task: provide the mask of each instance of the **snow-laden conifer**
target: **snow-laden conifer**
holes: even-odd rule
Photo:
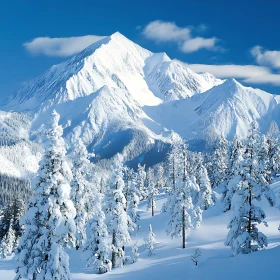
[[[67,280],[71,278],[69,267],[68,256],[64,249],[69,243],[73,245],[75,238],[75,222],[74,220],[76,213],[74,206],[70,198],[70,182],[72,178],[71,170],[67,162],[65,144],[62,137],[63,131],[62,127],[58,124],[59,120],[59,116],[57,112],[53,111],[51,118],[51,123],[47,135],[48,140],[45,154],[40,163],[38,174],[33,183],[33,195],[29,201],[26,213],[21,220],[21,224],[25,226],[25,231],[20,239],[16,257],[17,265],[15,279],[46,280],[55,280],[53,279]]]
[[[110,260],[112,252],[111,240],[109,237],[106,223],[105,222],[105,215],[102,207],[103,205],[104,195],[101,191],[96,195],[95,204],[95,210],[94,214],[90,219],[88,223],[89,231],[89,235],[85,244],[84,249],[85,254],[87,262],[87,266],[91,266],[100,273],[105,273],[111,270],[111,260]]]
[[[89,155],[86,147],[83,142],[79,138],[74,144],[73,152],[71,156],[72,162],[72,168],[73,178],[71,184],[71,197],[75,207],[76,211],[75,223],[76,225],[76,249],[79,249],[84,243],[86,239],[86,228],[85,226],[90,215],[92,210],[90,203],[93,199],[94,195],[94,190],[90,181],[90,177],[93,171],[92,165],[89,159]]]
[[[151,212],[152,216],[154,216],[154,212],[156,208],[155,197],[157,194],[158,196],[158,191],[154,176],[154,169],[150,167],[148,170],[147,175],[147,209],[150,209],[151,207]]]
[[[243,154],[244,152],[242,143],[238,136],[235,136],[229,148],[229,164],[228,166],[227,173],[223,195],[224,211],[227,211],[231,209],[231,201],[234,193],[235,193],[237,186],[241,179],[241,163],[243,159]]]
[[[262,223],[262,224],[267,225],[265,221],[265,214],[262,208],[254,204],[255,200],[260,201],[264,195],[272,207],[275,203],[275,197],[262,171],[262,164],[259,160],[258,156],[260,144],[260,137],[258,131],[257,123],[253,121],[245,145],[244,161],[242,163],[240,169],[241,179],[237,186],[236,191],[233,196],[232,200],[233,216],[228,226],[229,232],[225,244],[231,247],[234,256],[240,253],[246,254],[265,248],[267,245],[267,239],[265,235],[259,231],[257,226]]]
[[[123,265],[124,257],[124,247],[130,240],[130,236],[129,231],[131,220],[127,213],[126,205],[126,201],[125,197],[123,193],[124,184],[123,175],[123,158],[119,153],[115,158],[112,169],[112,176],[110,180],[110,184],[106,199],[107,222],[108,226],[108,230],[112,237],[111,241],[112,247],[112,268],[116,267],[118,259],[119,259],[121,267]]]
[[[154,245],[156,241],[155,238],[156,235],[153,233],[151,223],[149,226],[149,232],[148,237],[144,240],[145,242],[144,244],[148,251],[148,256],[151,256],[155,254],[154,249]]]

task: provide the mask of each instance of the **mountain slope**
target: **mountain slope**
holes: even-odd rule
[[[155,54],[137,45],[118,32],[95,43],[65,62],[55,66],[14,94],[1,108],[5,110],[14,110],[20,112],[27,112],[32,118],[32,130],[35,137],[40,126],[45,124],[52,109],[56,109],[61,116],[61,122],[65,129],[65,137],[69,143],[81,137],[90,149],[94,148],[95,152],[102,158],[109,158],[117,152],[125,153],[126,160],[132,161],[136,158],[146,161],[148,152],[154,155],[156,150],[161,153],[169,147],[171,130],[175,131],[191,143],[195,149],[201,149],[202,141],[214,135],[223,135],[230,139],[237,133],[242,137],[246,136],[249,125],[254,117],[259,123],[262,131],[265,132],[271,120],[279,118],[280,114],[278,99],[272,95],[261,90],[244,87],[233,79],[225,81],[220,80],[208,73],[197,74],[190,70],[180,63],[172,60],[164,53]]]
[[[200,139],[210,137],[217,135],[223,135],[229,139],[233,138],[236,133],[241,137],[246,137],[250,124],[254,118],[258,121],[262,132],[266,132],[271,121],[278,118],[280,110],[277,100],[273,95],[263,91],[243,86],[234,79],[228,79],[222,84],[214,87],[206,92],[194,96],[189,99],[172,102],[155,106],[144,107],[145,112],[155,121],[162,124],[165,127],[178,133],[186,139]]]

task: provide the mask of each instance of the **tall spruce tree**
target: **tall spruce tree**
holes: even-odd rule
[[[231,209],[231,203],[234,192],[235,193],[237,186],[241,179],[241,163],[243,160],[243,146],[241,141],[238,136],[235,136],[229,148],[229,163],[227,171],[225,183],[225,186],[222,199],[224,204],[224,211],[227,211]]]
[[[224,181],[226,176],[227,165],[228,159],[228,151],[227,147],[228,143],[226,139],[222,136],[221,137],[217,139],[214,145],[213,152],[209,155],[208,162],[207,166],[212,188],[214,189],[221,185]]]
[[[82,247],[86,239],[86,224],[90,215],[90,212],[92,209],[89,202],[93,200],[94,190],[90,181],[90,175],[92,175],[93,170],[92,165],[89,159],[89,155],[86,147],[80,139],[74,143],[74,148],[71,156],[72,162],[72,168],[73,178],[71,184],[71,198],[74,204],[76,211],[75,224],[76,222],[76,249]]]
[[[123,175],[123,159],[119,153],[115,158],[112,169],[113,174],[110,180],[110,184],[107,196],[106,206],[108,229],[112,237],[112,266],[114,269],[117,265],[118,258],[121,261],[120,265],[123,266],[124,252],[124,247],[130,240],[130,235],[129,233],[130,225],[132,222],[130,218],[127,213],[126,205],[127,205],[125,197],[123,193],[124,184]]]
[[[253,120],[245,145],[245,149],[244,160],[241,165],[240,169],[241,179],[237,186],[236,191],[233,196],[232,200],[233,216],[228,226],[229,230],[228,236],[225,244],[231,247],[234,256],[240,253],[246,254],[265,248],[267,245],[267,239],[265,235],[259,231],[257,225],[262,223],[266,226],[264,210],[254,204],[255,200],[260,201],[264,195],[272,207],[275,203],[275,198],[274,194],[269,187],[269,185],[262,171],[262,164],[259,160],[258,153],[259,155],[260,139],[257,123]]]
[[[87,262],[87,266],[92,266],[101,274],[105,273],[111,270],[111,259],[112,249],[108,233],[107,226],[105,222],[105,215],[103,209],[104,194],[103,194],[100,188],[100,190],[95,200],[95,210],[94,214],[90,219],[88,223],[89,225],[89,236],[86,242],[83,250],[85,253]]]
[[[280,134],[278,126],[276,122],[272,121],[269,127],[267,134],[268,153],[269,165],[271,171],[271,175],[273,179],[277,174],[279,174],[280,172],[280,147],[279,138]]]
[[[51,123],[47,135],[48,141],[45,155],[41,161],[38,173],[32,184],[33,194],[29,201],[26,213],[21,220],[21,224],[25,226],[25,231],[20,239],[16,257],[17,265],[15,279],[28,279],[33,280],[37,279],[52,280],[56,279],[67,280],[71,278],[68,260],[68,256],[64,250],[67,244],[73,244],[75,239],[75,224],[74,220],[76,213],[74,206],[70,198],[70,182],[72,178],[71,170],[67,162],[65,144],[62,137],[63,131],[62,127],[58,124],[59,120],[59,114],[54,110],[51,116]]]
[[[150,167],[148,170],[147,175],[147,209],[150,209],[151,207],[151,212],[152,216],[154,216],[154,212],[156,208],[155,197],[158,193],[157,185],[156,184],[154,174],[154,169]]]

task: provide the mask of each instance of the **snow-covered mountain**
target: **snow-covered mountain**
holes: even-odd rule
[[[260,90],[244,87],[233,79],[223,81],[208,73],[197,74],[177,61],[172,60],[164,53],[153,53],[132,42],[118,32],[110,36],[100,40],[65,62],[54,66],[42,75],[26,85],[7,100],[0,108],[6,111],[26,112],[32,117],[32,129],[34,136],[41,125],[46,123],[52,109],[56,109],[61,116],[62,123],[65,128],[65,138],[70,142],[78,138],[82,138],[90,149],[94,148],[95,152],[102,158],[108,158],[121,151],[128,161],[141,160],[155,162],[163,156],[173,130],[198,147],[203,139],[214,134],[221,134],[231,139],[235,133],[245,136],[252,118],[257,119],[262,130],[266,131],[268,124],[280,114],[277,98],[270,94]]]
[[[266,133],[269,125],[272,120],[279,120],[280,107],[277,97],[261,90],[243,86],[234,79],[228,79],[223,84],[216,86],[201,94],[192,97],[188,99],[161,104],[158,106],[145,107],[145,112],[155,121],[159,123],[168,129],[172,129],[186,139],[199,140],[218,135],[223,135],[231,140],[236,134],[242,137],[246,137],[250,124],[254,118],[257,120],[263,133]]]

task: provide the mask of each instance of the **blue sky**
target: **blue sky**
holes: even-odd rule
[[[51,66],[65,60],[71,54],[95,40],[96,36],[106,36],[118,31],[133,41],[154,52],[166,52],[171,58],[175,58],[189,64],[189,67],[197,71],[208,71],[222,78],[232,76],[240,80],[244,84],[261,88],[273,93],[280,93],[280,46],[279,32],[280,26],[280,2],[275,0],[266,1],[256,0],[237,0],[233,1],[219,0],[200,0],[146,1],[117,1],[113,0],[99,1],[79,0],[81,1],[43,0],[3,0],[0,4],[0,28],[2,37],[0,47],[0,95],[1,99],[20,88],[23,84],[39,75]],[[66,38],[93,35],[88,37],[66,39]]]

